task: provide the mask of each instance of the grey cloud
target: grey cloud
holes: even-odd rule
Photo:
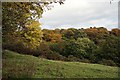
[[[117,7],[117,3],[115,3],[111,5],[107,2],[91,2],[93,3],[89,3],[89,7],[85,7],[81,8],[79,6],[75,8],[69,7],[64,8],[66,7],[62,8],[64,9],[61,8],[62,6],[55,9],[56,11],[52,13],[51,11],[51,14],[49,10],[47,15],[47,11],[43,16],[43,19],[42,17],[41,22],[43,22],[43,27],[47,28],[47,27],[52,29],[57,28],[59,28],[59,26],[66,25],[75,27],[88,26],[88,27],[94,25],[104,25],[109,29],[113,28],[114,27],[112,26],[117,27],[117,26],[118,25],[113,23],[117,23],[118,14]],[[92,24],[91,22],[93,22],[93,21],[97,23]]]

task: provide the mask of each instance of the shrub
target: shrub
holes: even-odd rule
[[[38,46],[34,53],[34,56],[38,56],[36,57],[41,56],[45,58],[46,58],[46,55],[51,53],[52,52],[49,48],[49,47],[46,43],[42,42],[41,44],[40,42],[39,48]]]
[[[100,64],[111,66],[116,66],[116,63],[114,61],[110,60],[108,60],[102,59],[102,61],[98,61],[99,65]]]
[[[55,43],[48,43],[50,50],[53,50],[51,51],[56,52],[62,55],[63,52],[65,48],[65,42],[63,41]]]
[[[74,55],[69,55],[67,59],[67,61],[80,61],[80,59],[76,57],[72,56]]]
[[[51,53],[46,55],[47,59],[56,60],[60,60],[64,61],[66,57],[63,56],[56,52],[51,52]]]
[[[49,43],[43,43],[45,42],[41,43],[40,45],[36,50],[34,56],[39,56],[40,57],[49,59],[54,60],[65,60],[65,57],[59,54],[58,52],[51,50],[49,45],[47,44]],[[53,42],[53,44],[54,44],[54,43]]]
[[[86,59],[82,59],[84,60],[81,60],[81,62],[88,63],[90,63],[90,60]]]
[[[14,51],[19,53],[33,55],[35,53],[35,49],[29,48],[31,47],[27,47],[22,43],[24,42],[11,42],[13,43],[10,42],[8,43],[3,43],[3,46],[2,44],[3,49],[6,49]]]

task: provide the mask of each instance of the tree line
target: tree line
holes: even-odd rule
[[[119,61],[120,61],[119,57],[120,51],[119,49],[120,45],[120,30],[116,28],[117,29],[113,29],[110,31],[103,27],[96,28],[95,26],[94,28],[90,27],[92,28],[82,29],[77,29],[73,28],[65,29],[57,29],[53,30],[45,29],[41,30],[41,32],[42,34],[38,34],[38,35],[33,31],[25,32],[26,36],[22,34],[22,36],[18,35],[10,35],[10,34],[6,37],[6,41],[4,42],[3,43],[3,48],[6,49],[12,50],[23,54],[33,55],[33,56],[45,58],[55,60],[70,61],[74,61],[92,63],[96,63],[113,66],[119,66]],[[27,36],[27,32],[29,36],[30,34],[31,36],[32,37]],[[42,39],[40,36],[42,35]],[[39,41],[40,39],[42,41]],[[39,40],[37,40],[38,38]]]
[[[119,57],[120,51],[119,49],[120,45],[120,30],[116,28],[109,31],[105,28],[103,27],[95,28],[97,27],[92,27],[85,29],[77,29],[73,28],[65,29],[59,29],[51,30],[45,29],[41,30],[41,23],[38,21],[40,17],[41,18],[44,11],[44,7],[49,9],[48,5],[52,3],[57,3],[57,2],[61,4],[61,1],[62,1],[62,5],[64,0],[56,0],[51,0],[51,2],[44,0],[46,1],[42,3],[34,2],[2,2],[2,46],[3,50],[6,49],[12,50],[23,54],[27,54],[39,57],[41,57],[54,60],[71,61],[75,61],[91,63],[97,63],[114,66],[120,66],[120,61]]]

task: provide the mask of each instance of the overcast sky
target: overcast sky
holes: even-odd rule
[[[43,17],[40,20],[41,23],[42,21],[42,29],[45,28],[50,29],[61,28],[59,29],[63,28],[65,29],[68,28],[78,28],[76,29],[83,28],[87,28],[96,26],[97,27],[105,27],[110,30],[110,29],[115,28],[119,27],[118,26],[118,2],[119,1],[115,0],[110,4],[110,0],[66,0],[64,5],[55,4],[53,8],[51,9],[53,10],[49,10],[43,13]]]

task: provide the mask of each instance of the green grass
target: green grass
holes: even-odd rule
[[[66,62],[50,60],[39,58],[33,56],[20,54],[7,50],[5,50],[3,56],[3,77],[7,77],[28,78],[28,77],[31,78],[118,78],[118,69],[120,69],[120,68],[96,64],[92,64],[77,62]]]

